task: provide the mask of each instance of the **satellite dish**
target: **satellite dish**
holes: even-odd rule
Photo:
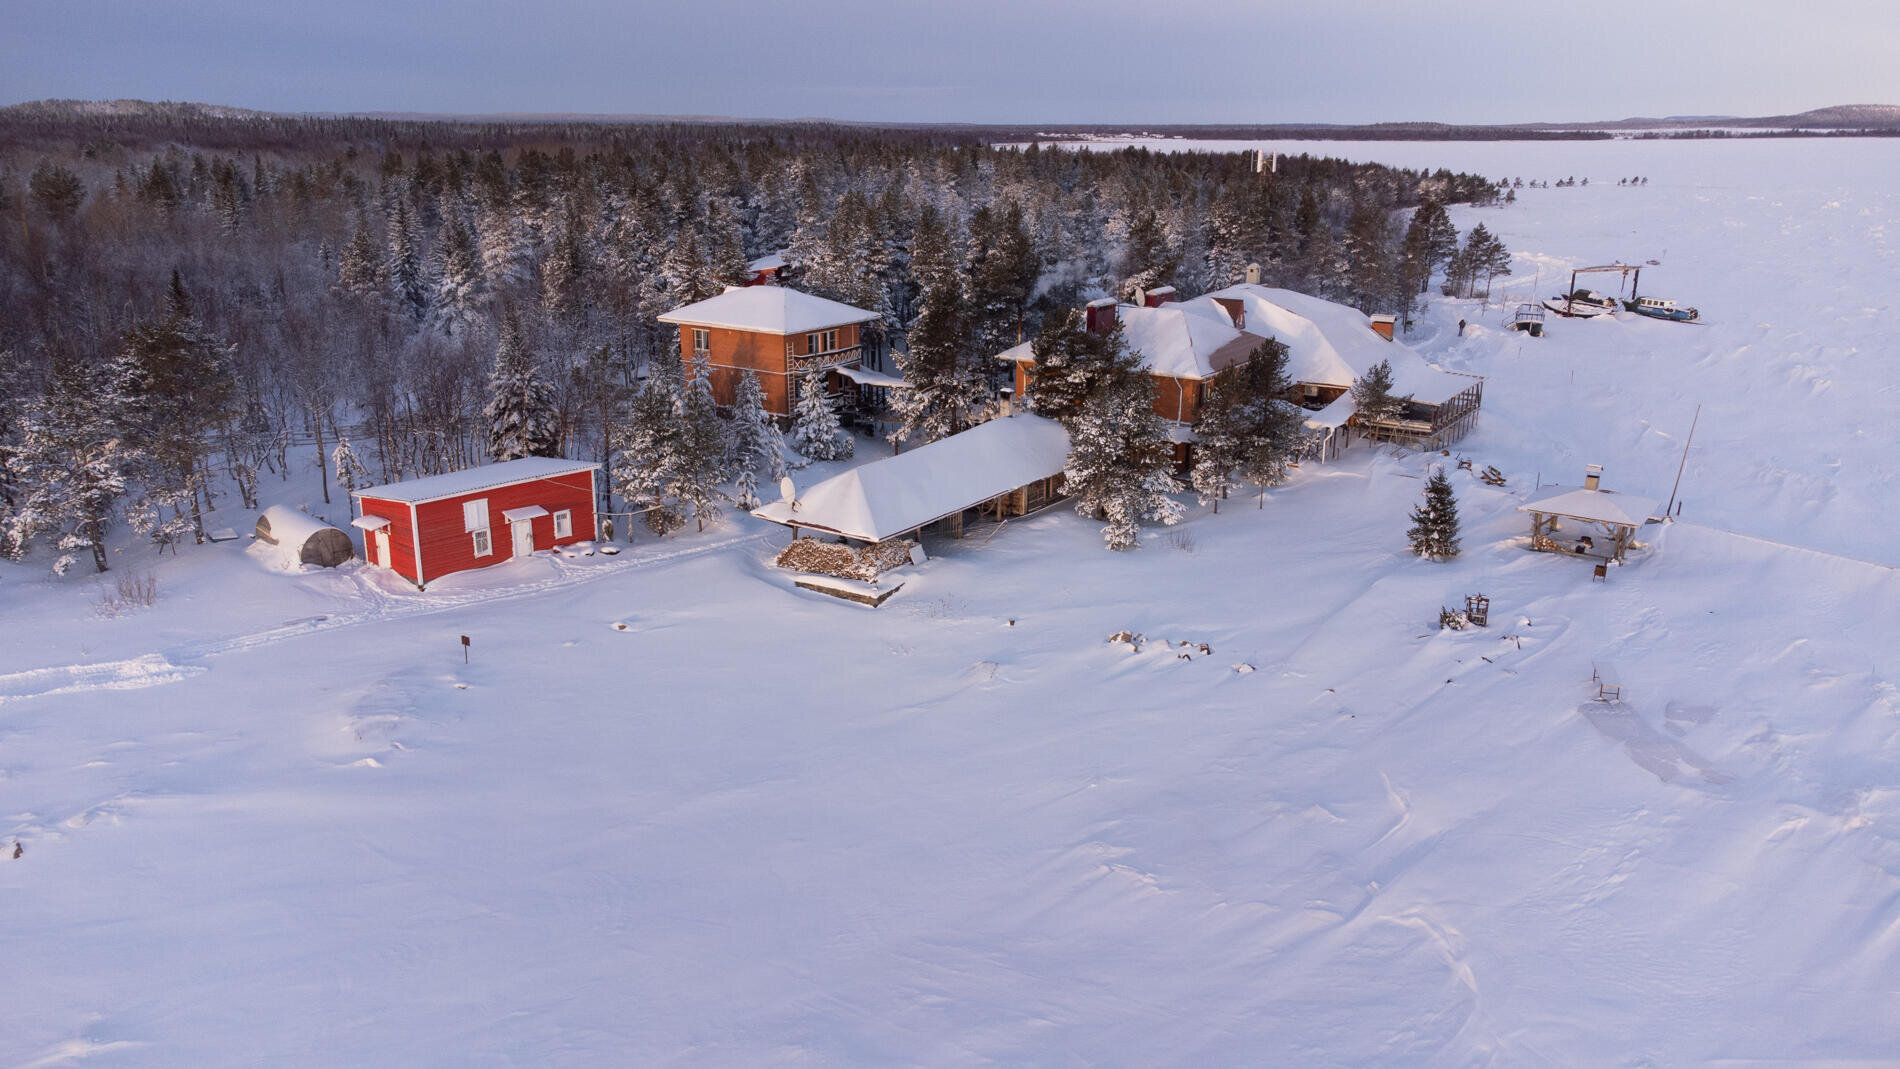
[[[781,494],[781,500],[789,502],[794,501],[796,497],[796,493],[795,486],[792,480],[788,477],[782,477],[779,481],[779,487]]]

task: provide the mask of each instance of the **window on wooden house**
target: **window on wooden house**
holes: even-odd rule
[[[482,529],[472,532],[471,536],[474,556],[479,557],[484,557],[492,554],[492,541],[490,531],[486,529]]]
[[[705,359],[709,353],[710,347],[710,333],[708,329],[694,328],[692,332],[692,345],[696,359]]]
[[[571,510],[562,510],[553,513],[553,522],[555,538],[566,538],[572,535]]]
[[[487,531],[490,526],[488,503],[487,499],[478,499],[464,503],[464,519],[466,532]]]

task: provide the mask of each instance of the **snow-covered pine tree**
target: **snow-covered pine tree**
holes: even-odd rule
[[[490,288],[498,293],[508,293],[528,277],[529,250],[527,241],[509,209],[509,200],[505,190],[496,202],[484,203],[477,220],[479,234],[477,243],[484,276]]]
[[[1397,420],[1404,411],[1405,403],[1411,399],[1411,395],[1394,396],[1392,372],[1389,360],[1382,360],[1354,382],[1351,391],[1355,409],[1355,421],[1367,423]]]
[[[560,455],[554,390],[543,378],[536,359],[523,340],[518,319],[511,313],[502,322],[496,360],[488,386],[489,399],[482,412],[489,428],[489,458],[498,462],[533,456],[551,457]]]
[[[425,282],[420,244],[405,200],[399,199],[390,226],[385,271],[389,296],[398,312],[413,321],[422,321],[428,309],[428,289]]]
[[[1035,292],[1042,264],[1019,202],[1013,201],[983,213],[987,221],[973,225],[967,292],[972,349],[977,353],[991,356],[1017,344],[1024,314]],[[981,233],[975,233],[977,225],[984,227]]]
[[[1165,230],[1156,212],[1145,208],[1134,220],[1126,239],[1121,260],[1121,280],[1119,293],[1125,299],[1132,299],[1135,289],[1145,290],[1172,283],[1180,261],[1180,253],[1168,243]]]
[[[542,265],[542,308],[552,320],[571,324],[576,322],[585,310],[587,259],[585,254],[586,234],[578,202],[572,198],[566,198],[567,203],[553,232],[547,256]]]
[[[1175,488],[1169,474],[1173,454],[1159,417],[1154,413],[1154,382],[1121,340],[1119,330],[1108,337],[1100,355],[1089,361],[1088,388],[1078,408],[1063,422],[1070,435],[1070,453],[1065,467],[1066,491],[1074,497],[1078,514],[1105,520],[1104,540],[1109,549],[1121,550],[1138,544],[1140,524],[1147,519],[1171,525],[1181,519],[1181,506],[1170,496]]]
[[[1269,339],[1255,349],[1242,370],[1247,394],[1255,403],[1251,410],[1250,441],[1242,466],[1242,477],[1263,490],[1259,504],[1264,508],[1264,489],[1285,480],[1288,468],[1299,449],[1304,433],[1305,411],[1286,398],[1294,385],[1286,370],[1288,347],[1276,339]]]
[[[431,325],[445,335],[456,336],[475,328],[483,319],[482,308],[487,287],[480,258],[472,238],[456,212],[450,211],[441,231],[434,257],[435,291],[431,314]]]
[[[706,227],[707,237],[704,247],[708,268],[715,281],[723,285],[745,285],[750,276],[738,219],[725,197],[709,197]]]
[[[98,572],[109,569],[104,542],[115,504],[126,494],[128,475],[142,459],[121,435],[113,415],[123,407],[110,378],[74,362],[56,364],[46,394],[23,411],[20,444],[3,458],[21,493],[0,544],[11,556],[24,552],[33,540],[52,535],[59,553],[52,566],[55,573],[66,574],[80,551],[89,551]]]
[[[911,271],[920,289],[917,314],[910,328],[906,352],[895,353],[896,365],[911,387],[892,391],[892,405],[903,421],[890,437],[895,444],[920,436],[926,443],[942,439],[971,425],[988,402],[990,390],[970,348],[964,310],[966,303],[955,249],[939,213],[926,204],[915,227],[911,248]]]
[[[1086,330],[1083,312],[1072,309],[1062,315],[1048,317],[1030,346],[1034,359],[1031,369],[1027,405],[1035,414],[1066,423],[1079,409],[1090,387],[1092,363],[1104,354],[1104,339]]]
[[[165,545],[190,532],[203,543],[202,507],[211,504],[205,459],[212,433],[229,419],[236,390],[231,349],[201,330],[190,296],[177,270],[173,270],[162,318],[137,324],[124,335],[120,350],[106,371],[117,407],[111,411],[129,447],[141,459],[134,478],[139,491],[127,513],[133,527]]]
[[[791,444],[795,450],[811,460],[824,461],[847,459],[854,455],[855,443],[853,437],[843,431],[826,388],[825,378],[814,362],[798,383],[799,395],[794,405]]]
[[[353,492],[363,485],[368,473],[365,467],[356,456],[347,435],[340,434],[337,444],[331,455],[332,470],[338,487],[347,495]]]
[[[765,409],[763,391],[755,372],[745,371],[736,392],[734,421],[731,426],[730,449],[731,465],[734,472],[737,503],[743,508],[756,508],[760,502],[757,491],[761,475],[775,483],[785,476],[783,438],[774,419]]]
[[[1465,251],[1471,272],[1470,284],[1475,288],[1478,278],[1484,279],[1484,294],[1488,298],[1492,281],[1499,275],[1509,273],[1512,257],[1504,245],[1482,223],[1478,223],[1467,236]]]
[[[1208,385],[1194,425],[1196,441],[1190,480],[1202,504],[1212,504],[1215,512],[1234,484],[1234,475],[1249,454],[1249,423],[1248,402],[1240,376],[1231,370]]]
[[[670,298],[682,304],[694,303],[718,295],[723,288],[703,250],[696,230],[689,222],[681,225],[676,239],[660,266],[660,271],[666,281]]]
[[[720,487],[728,480],[727,458],[729,451],[726,422],[719,417],[711,385],[709,364],[702,362],[695,369],[693,380],[682,394],[680,404],[678,450],[670,471],[670,491],[673,498],[692,510],[699,529],[703,531],[709,517],[717,521],[716,505],[727,500]]]
[[[366,216],[359,214],[358,223],[351,238],[340,254],[336,291],[358,299],[374,298],[378,293],[381,283],[381,267],[374,240],[371,236]]]
[[[1415,555],[1441,561],[1453,558],[1459,554],[1459,523],[1454,492],[1442,467],[1436,465],[1426,484],[1423,503],[1411,511],[1412,524],[1407,533],[1411,549]]]
[[[669,368],[655,367],[633,401],[628,418],[614,436],[613,492],[631,509],[644,509],[647,526],[662,537],[685,522],[668,495],[673,469],[680,451],[681,425],[679,417],[680,389],[677,363]]]

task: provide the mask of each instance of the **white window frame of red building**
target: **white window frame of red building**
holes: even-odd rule
[[[481,557],[492,555],[493,551],[491,532],[486,528],[470,532],[474,556]]]
[[[709,353],[710,345],[710,333],[708,329],[700,328],[692,328],[692,345],[695,355]]]
[[[465,532],[487,531],[491,526],[489,517],[488,500],[484,498],[464,502],[464,512]]]
[[[566,538],[572,536],[572,519],[570,510],[561,510],[553,513],[553,519],[554,537],[559,538]]]
[[[837,329],[832,329],[808,334],[808,354],[816,355],[833,351],[837,345]]]

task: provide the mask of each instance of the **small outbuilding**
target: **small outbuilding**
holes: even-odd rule
[[[1589,465],[1583,487],[1551,486],[1541,491],[1517,509],[1531,514],[1531,549],[1561,553],[1602,562],[1623,560],[1637,530],[1649,521],[1658,504],[1657,500],[1600,489],[1601,466]]]
[[[354,545],[348,534],[305,513],[279,504],[266,509],[256,522],[254,533],[258,540],[278,548],[281,558],[288,564],[309,564],[325,567],[336,567],[354,558]]]
[[[370,564],[391,569],[421,587],[445,575],[498,563],[595,537],[598,464],[536,456],[353,492],[361,513],[351,524],[364,531],[365,558]]]

